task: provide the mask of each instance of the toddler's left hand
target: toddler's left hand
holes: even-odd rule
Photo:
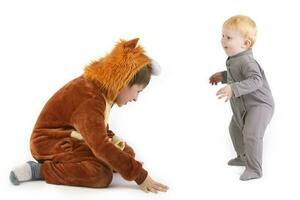
[[[228,85],[224,87],[219,90],[218,91],[216,94],[218,96],[218,100],[219,99],[226,97],[225,102],[227,102],[233,95],[232,89],[231,89],[230,85]]]

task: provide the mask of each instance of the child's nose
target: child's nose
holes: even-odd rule
[[[221,39],[221,44],[224,45],[224,38]]]

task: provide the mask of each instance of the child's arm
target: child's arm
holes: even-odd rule
[[[262,77],[259,66],[258,65],[256,62],[249,62],[251,63],[247,63],[242,66],[241,65],[241,70],[245,78],[245,80],[231,84],[230,85],[235,97],[238,97],[252,92],[258,89],[262,86],[263,82]]]
[[[126,143],[128,142],[124,142],[124,146],[125,145],[123,149],[122,150],[127,153],[133,157],[135,157],[135,153],[133,149]],[[113,138],[116,134],[112,131],[109,129],[109,125],[107,125],[107,132],[109,136],[109,137]]]
[[[78,109],[74,112],[71,118],[71,122],[73,126],[77,131],[81,133],[86,143],[98,159],[102,160],[108,164],[114,169],[121,174],[123,178],[130,181],[135,180],[139,185],[143,182],[147,176],[147,171],[143,169],[142,164],[134,159],[132,156],[127,153],[122,151],[116,147],[110,142],[111,140],[107,133],[104,120],[104,113],[106,105],[104,99],[96,98],[92,98],[82,103]]]

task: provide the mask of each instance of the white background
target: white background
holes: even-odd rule
[[[1,95],[0,102],[1,143],[0,182],[1,198],[20,199],[91,199],[206,199],[298,199],[300,159],[299,154],[299,79],[299,7],[295,1],[262,1],[258,0],[246,1],[239,0],[221,1],[214,0],[204,1],[161,1],[120,1],[94,1],[84,0],[80,1],[0,0],[0,91]],[[11,168],[32,158],[29,149],[29,140],[32,129],[40,111],[52,94],[70,80],[80,75],[85,65],[109,52],[120,38],[130,39],[138,37],[149,55],[159,61],[163,69],[163,75],[153,78],[150,84],[140,96],[138,101],[121,108],[114,107],[110,116],[110,126],[119,136],[123,138],[135,149],[138,159],[142,161],[152,178],[168,185],[170,189],[167,193],[155,194],[145,194],[132,182],[126,182],[117,175],[109,189],[96,189],[50,185],[43,182],[32,182],[23,184],[17,187],[11,185],[8,179],[9,172]],[[227,166],[227,161],[235,156],[228,131],[231,112],[229,104],[216,98],[215,93],[221,86],[209,86],[208,77],[213,73],[224,69],[226,56],[220,45],[222,23],[229,17],[237,14],[249,15],[256,21],[258,28],[258,38],[253,50],[255,57],[264,69],[273,93],[276,105],[275,113],[264,138],[264,175],[262,179],[243,182],[238,179],[244,168]]]

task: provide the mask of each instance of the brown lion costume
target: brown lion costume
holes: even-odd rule
[[[111,183],[113,175],[113,171],[120,173],[123,178],[129,181],[135,180],[140,185],[145,179],[147,175],[147,171],[143,169],[142,164],[134,159],[134,151],[126,144],[122,147],[111,142],[114,135],[108,128],[107,119],[108,114],[113,102],[122,88],[126,87],[135,74],[146,65],[151,65],[151,59],[145,55],[143,48],[137,45],[138,39],[129,41],[125,41],[121,40],[109,54],[102,58],[92,63],[86,67],[83,75],[71,81],[54,94],[46,104],[40,114],[33,130],[30,142],[31,151],[34,158],[42,164],[41,171],[41,175],[47,183],[69,185],[92,187],[106,187]]]

